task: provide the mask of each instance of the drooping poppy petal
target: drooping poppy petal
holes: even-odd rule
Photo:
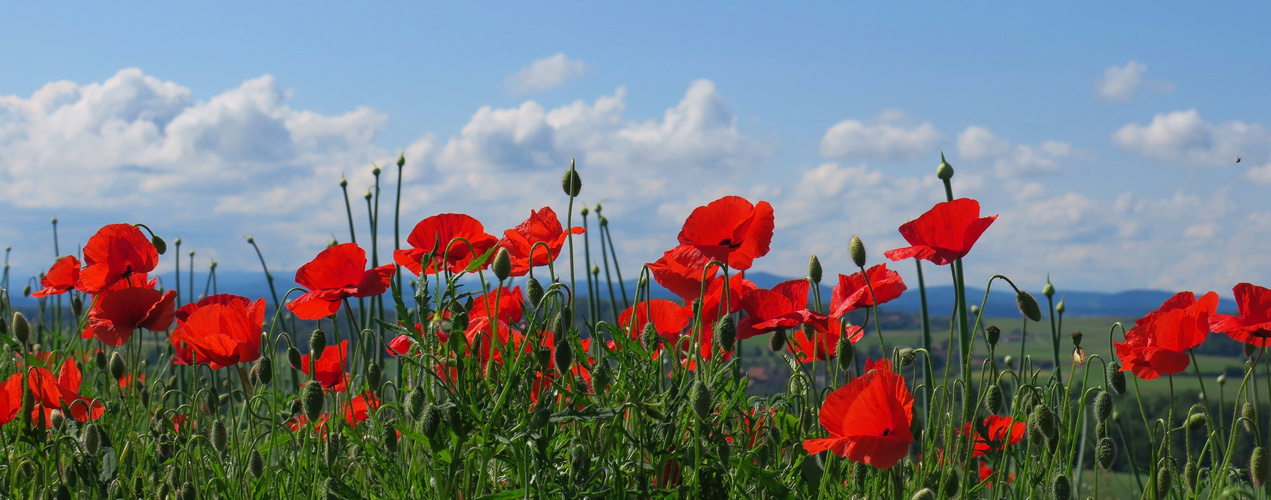
[[[510,276],[524,276],[533,267],[543,266],[555,261],[570,234],[581,234],[585,230],[580,227],[573,227],[567,233],[563,228],[556,213],[549,207],[544,207],[538,210],[532,210],[529,218],[514,228],[505,231],[504,236],[497,245],[507,249],[512,264]],[[535,245],[541,241],[542,245]]]
[[[348,375],[343,371],[349,362],[348,353],[348,340],[344,340],[336,345],[326,346],[320,358],[313,363],[316,374],[312,376],[323,387],[339,392],[343,392],[347,389]],[[309,369],[311,354],[306,354],[301,356],[301,369],[303,373],[310,374]]]
[[[211,368],[218,369],[241,363],[254,361],[260,357],[261,332],[265,313],[265,299],[259,299],[254,302],[247,298],[228,294],[218,294],[182,307],[180,315],[184,318],[170,337],[171,342],[182,342],[195,351],[199,360],[207,362]]]
[[[630,330],[633,338],[638,340],[646,325],[651,321],[658,334],[668,341],[674,341],[689,325],[693,316],[692,312],[689,308],[665,299],[653,299],[630,306],[619,315],[618,322],[619,326],[625,330]]]
[[[344,299],[350,297],[370,297],[384,293],[390,286],[395,267],[390,264],[366,270],[366,252],[353,242],[333,246],[321,252],[310,262],[300,267],[296,274],[295,282],[310,290],[287,305],[288,309],[300,319],[311,320],[322,319],[335,313]]]
[[[143,328],[156,332],[165,331],[174,320],[176,292],[171,290],[160,292],[152,288],[133,287],[103,293],[90,313],[88,323],[83,334],[84,338],[96,337],[108,346],[117,347],[122,345],[130,339],[134,330]]]
[[[957,432],[963,435],[974,437],[974,449],[973,456],[977,457],[1004,450],[1006,446],[1015,445],[1022,441],[1026,431],[1026,423],[1022,421],[1016,421],[1010,417],[991,415],[984,419],[982,428],[976,429],[970,422]]]
[[[1224,333],[1234,340],[1260,347],[1271,346],[1271,289],[1253,285],[1249,283],[1241,283],[1232,288],[1237,304],[1239,316],[1215,314],[1210,317],[1210,329],[1215,332]]]
[[[407,241],[413,248],[394,251],[395,261],[416,275],[425,274],[435,274],[445,269],[453,273],[463,273],[473,260],[483,254],[498,243],[498,239],[486,233],[482,224],[473,217],[463,214],[445,213],[426,218],[418,223],[408,237]],[[422,261],[428,252],[434,253],[426,268],[422,265]],[[487,261],[483,268],[489,265]]]
[[[829,434],[828,438],[804,440],[804,449],[812,454],[828,450],[842,457],[882,469],[890,468],[906,455],[913,438],[911,431],[913,396],[905,385],[905,378],[889,370],[890,364],[866,362],[868,372],[828,395],[821,409],[820,422]]]
[[[863,337],[864,331],[859,325],[845,326],[839,321],[820,316],[812,319],[808,323],[813,328],[813,337],[809,338],[804,328],[795,329],[792,334],[788,336],[787,346],[799,362],[806,363],[814,361],[824,361],[837,358],[838,354],[837,350],[839,338],[846,336],[853,345]]]
[[[870,267],[865,273],[858,272],[851,275],[840,274],[838,284],[833,288],[830,310],[830,316],[834,318],[840,318],[847,312],[864,307],[870,307],[887,302],[899,297],[907,288],[897,272],[887,269],[885,263]]]
[[[56,261],[40,281],[42,289],[30,294],[35,297],[42,297],[64,293],[74,288],[79,279],[80,271],[80,262],[74,255],[64,257]]]
[[[378,409],[381,404],[379,400],[374,393],[368,392],[363,394],[359,394],[351,398],[348,404],[345,405],[345,418],[350,426],[355,426],[359,423],[369,418],[370,413]]]
[[[927,260],[937,265],[946,265],[966,255],[985,230],[996,220],[997,216],[979,218],[980,206],[977,200],[962,198],[951,201],[939,203],[918,218],[899,227],[899,231],[911,246],[884,252],[885,257],[897,261],[912,257],[922,260]]]
[[[707,258],[695,247],[688,245],[681,245],[666,252],[656,261],[648,265],[650,271],[658,283],[678,296],[687,303],[699,298],[702,294],[703,273],[711,259]],[[713,278],[719,271],[718,267],[711,267],[705,277],[708,281]]]
[[[1201,344],[1209,332],[1210,318],[1215,313],[1219,300],[1216,293],[1209,292],[1197,300],[1192,292],[1180,292],[1165,302],[1161,307],[1136,321],[1136,325],[1125,333],[1125,343],[1114,343],[1115,352],[1123,365],[1122,371],[1131,371],[1141,379],[1150,380],[1165,374],[1180,373],[1190,365],[1188,351]]]
[[[0,384],[0,425],[6,424],[14,419],[18,414],[21,408],[22,400],[22,375],[19,373],[14,373],[2,384]]]
[[[154,270],[158,263],[158,253],[156,248],[140,229],[130,224],[112,224],[103,227],[89,239],[83,250],[86,267],[80,273],[77,288],[87,293],[96,294],[135,274],[148,273]]]
[[[469,316],[470,320],[480,317],[485,317],[492,313],[501,321],[507,323],[515,323],[521,320],[523,316],[525,301],[520,286],[510,288],[504,287],[490,291],[475,298]]]
[[[395,357],[403,355],[406,355],[415,344],[415,341],[407,335],[402,334],[396,337],[389,342],[386,350],[388,354]]]
[[[805,279],[785,281],[774,286],[771,290],[761,289],[746,290],[742,298],[742,307],[748,315],[745,327],[738,329],[738,338],[743,339],[766,332],[795,328],[822,315],[807,310],[810,283]]]
[[[82,381],[82,376],[74,359],[69,359],[62,366],[56,379],[49,370],[41,367],[33,367],[27,370],[28,386],[36,398],[45,416],[54,409],[60,408],[77,421],[84,422],[97,419],[104,413],[104,405],[99,401],[81,397],[79,393],[79,387]]]
[[[771,205],[765,200],[753,205],[746,199],[735,196],[726,196],[694,210],[687,219],[678,237],[680,244],[696,247],[707,258],[725,262],[732,268],[738,270],[749,269],[754,260],[768,253],[774,229],[774,217]]]

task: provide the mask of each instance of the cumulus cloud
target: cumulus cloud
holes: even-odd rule
[[[827,130],[821,141],[820,154],[825,157],[841,157],[865,159],[913,159],[930,153],[943,136],[928,122],[915,125],[909,123],[904,113],[898,110],[887,110],[874,119],[865,121],[851,120],[843,120]]]
[[[588,66],[582,61],[568,59],[563,53],[558,53],[552,56],[538,60],[510,75],[505,79],[504,84],[512,95],[523,95],[548,90],[559,86],[569,81],[584,77],[588,71]]]
[[[1171,162],[1188,165],[1211,166],[1232,164],[1234,156],[1242,156],[1246,158],[1265,158],[1271,141],[1271,134],[1262,124],[1233,121],[1216,124],[1204,120],[1196,109],[1154,115],[1151,123],[1145,126],[1133,123],[1125,125],[1112,135],[1113,141],[1122,147],[1147,156]]]
[[[959,155],[962,159],[974,161],[992,161],[998,177],[1010,177],[1028,173],[1057,171],[1060,159],[1073,157],[1075,152],[1070,143],[1049,140],[1035,146],[1012,143],[1008,140],[997,137],[990,129],[980,126],[970,126],[958,135],[957,142]]]
[[[1123,66],[1113,66],[1106,69],[1103,76],[1095,81],[1096,94],[1107,100],[1122,101],[1130,99],[1137,88],[1141,86],[1147,86],[1164,93],[1172,92],[1173,86],[1171,82],[1147,80],[1143,77],[1147,70],[1147,65],[1132,60]]]

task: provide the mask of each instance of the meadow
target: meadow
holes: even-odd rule
[[[107,225],[85,239],[80,255],[59,255],[39,277],[0,280],[0,452],[0,498],[493,498],[1055,498],[1264,498],[1271,467],[1263,443],[1271,415],[1271,289],[1232,283],[1239,314],[1219,314],[1217,293],[1182,291],[1143,318],[1069,317],[1055,287],[1023,291],[1007,275],[964,276],[962,264],[999,215],[982,215],[977,201],[953,196],[953,167],[942,159],[936,172],[948,200],[896,224],[910,247],[881,251],[854,237],[843,237],[856,268],[826,269],[811,255],[806,276],[761,289],[745,273],[769,251],[776,217],[770,204],[729,195],[694,210],[658,261],[621,266],[603,209],[576,203],[585,181],[573,164],[562,174],[560,206],[534,209],[522,225],[493,231],[466,214],[441,213],[416,221],[401,220],[401,158],[397,163],[392,220],[381,221],[381,168],[363,214],[342,180],[350,242],[334,241],[295,273],[296,289],[278,290],[260,246],[249,238],[271,292],[262,298],[215,293],[215,266],[201,295],[193,282],[160,283],[154,276],[171,267],[181,279],[181,246],[138,222]],[[924,273],[954,276],[956,312],[927,312]],[[911,318],[888,311],[886,303],[903,294],[922,294],[924,310]],[[1018,310],[984,310],[989,289],[1011,289]],[[916,265],[918,283],[905,283],[894,269]],[[37,307],[14,308],[17,293],[38,298]],[[369,224],[372,240],[358,243],[354,225]],[[986,287],[985,297],[965,296],[969,286]],[[677,298],[652,298],[655,285]]]

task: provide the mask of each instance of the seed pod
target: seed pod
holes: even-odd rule
[[[1016,298],[1017,306],[1024,317],[1035,322],[1039,322],[1042,318],[1040,307],[1034,297],[1025,290],[1018,290]]]
[[[786,341],[786,330],[775,330],[770,334],[769,345],[770,349],[775,352],[779,352],[784,348]]]
[[[96,457],[101,445],[101,436],[99,431],[95,425],[90,424],[86,426],[83,439],[85,451],[89,454],[90,457]]]
[[[1241,424],[1245,431],[1249,433],[1255,433],[1255,424],[1257,421],[1254,404],[1246,402],[1242,407],[1241,412]]]
[[[1071,485],[1067,476],[1061,473],[1053,478],[1051,485],[1051,496],[1056,500],[1068,500],[1071,495]]]
[[[706,421],[710,416],[713,405],[711,390],[699,379],[694,384],[692,389],[691,402],[692,408],[700,420]]]
[[[13,316],[12,325],[13,338],[20,344],[24,345],[28,342],[30,335],[30,324],[25,316],[20,312],[15,312]]]
[[[1163,497],[1167,496],[1172,486],[1173,472],[1168,458],[1162,458],[1157,465],[1156,479],[1157,483],[1156,486],[1158,496]]]
[[[859,237],[854,235],[850,240],[849,245],[849,253],[852,260],[855,265],[860,268],[864,268],[866,261],[866,252],[862,241]]]
[[[422,419],[426,404],[426,396],[421,386],[417,386],[410,391],[407,397],[407,409],[411,417],[417,420]]]
[[[990,348],[994,348],[1000,339],[1001,329],[995,325],[991,325],[985,329],[985,338]]]
[[[504,247],[500,247],[497,252],[491,268],[494,273],[496,278],[500,281],[506,280],[511,275],[512,265],[508,250]]]
[[[531,305],[536,308],[540,306],[545,295],[545,290],[541,283],[535,277],[530,277],[527,281],[527,296]]]
[[[1107,366],[1107,384],[1118,396],[1126,394],[1126,380],[1124,372],[1121,371],[1119,362],[1113,361]]]
[[[1100,391],[1097,395],[1094,402],[1094,414],[1097,422],[1105,422],[1111,417],[1113,405],[1112,395],[1105,391]]]
[[[378,390],[382,375],[382,369],[378,363],[372,362],[368,365],[366,375],[368,384],[371,386],[372,390]]]
[[[1191,461],[1188,461],[1184,469],[1184,481],[1187,489],[1192,492],[1196,491],[1198,486],[1197,482],[1198,480],[1199,470],[1197,464]]]
[[[849,370],[854,359],[854,345],[846,335],[841,335],[838,340],[836,347],[836,358],[839,368],[845,371]]]
[[[1117,453],[1115,442],[1110,437],[1105,437],[1100,439],[1096,447],[1096,462],[1105,470],[1110,470]]]
[[[936,496],[934,492],[929,488],[922,488],[915,493],[911,498],[911,500],[936,500]]]
[[[424,412],[424,416],[421,429],[428,438],[434,438],[440,426],[442,417],[441,412],[436,406],[429,406]]]
[[[557,342],[555,348],[555,354],[554,358],[557,370],[562,374],[567,373],[574,359],[573,351],[569,342],[563,336],[561,341]]]
[[[987,390],[985,402],[986,410],[991,414],[995,414],[1000,411],[1003,400],[1003,393],[1000,387],[996,385],[990,385]]]
[[[562,178],[562,189],[570,198],[577,197],[580,192],[582,185],[581,179],[575,167],[575,163],[573,159],[571,159],[571,166],[565,173]]]
[[[1205,428],[1207,425],[1207,416],[1203,413],[1192,413],[1188,418],[1185,425],[1187,430],[1194,431]]]
[[[1261,488],[1271,474],[1271,463],[1268,459],[1266,448],[1260,447],[1256,447],[1251,454],[1249,469],[1250,469],[1250,478],[1255,487]]]
[[[937,168],[937,177],[942,180],[948,180],[952,178],[954,174],[954,169],[945,159],[943,153],[940,165]],[[946,496],[952,496],[951,494]]]
[[[721,349],[725,352],[732,352],[736,339],[736,327],[731,315],[724,315],[714,326],[714,331],[715,337],[719,342]]]
[[[257,362],[253,369],[253,373],[261,385],[269,385],[272,379],[272,359],[268,356],[262,356]]]
[[[821,263],[816,255],[811,255],[809,260],[808,271],[808,276],[812,283],[817,284],[821,282],[823,275],[823,271]]]
[[[315,363],[319,361],[324,352],[327,345],[327,339],[325,333],[319,329],[315,329],[311,334],[309,343],[311,354],[311,361]]]
[[[301,353],[293,346],[289,346],[287,350],[287,356],[289,363],[293,369],[303,371],[303,362]]]
[[[310,380],[306,385],[302,392],[302,397],[305,414],[310,422],[316,422],[322,412],[324,401],[324,395],[320,384],[314,380]]]
[[[1079,331],[1075,330],[1070,334],[1070,338],[1075,347],[1080,347],[1083,337],[1083,333]]]
[[[214,450],[223,454],[227,448],[228,442],[227,431],[224,423],[222,419],[218,419],[214,421],[211,433],[211,440]]]

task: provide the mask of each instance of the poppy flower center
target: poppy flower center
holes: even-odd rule
[[[890,429],[884,429],[881,435],[884,436],[884,437],[889,435],[891,431]]]
[[[721,240],[718,245],[727,247],[731,249],[737,249],[742,245],[739,243],[733,243],[730,237],[725,239]]]

